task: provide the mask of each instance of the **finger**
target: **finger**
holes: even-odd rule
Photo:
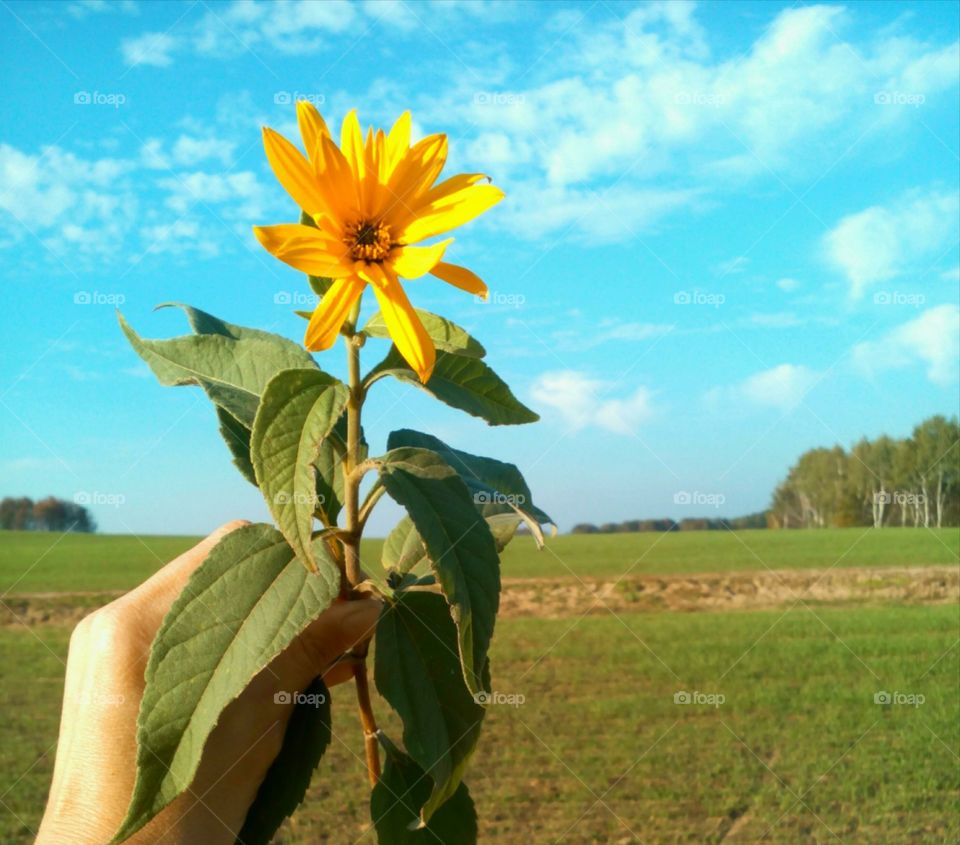
[[[373,635],[383,604],[375,600],[365,599],[336,603],[322,614],[300,635],[298,643],[300,647],[290,651],[295,659],[290,680],[305,687],[318,673],[323,672],[325,681],[328,685],[342,682],[352,676],[351,665],[343,663],[332,666],[338,658]]]

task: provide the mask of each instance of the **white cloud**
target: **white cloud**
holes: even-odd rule
[[[954,305],[941,305],[926,310],[919,316],[893,329],[879,340],[861,343],[854,347],[853,356],[854,362],[862,371],[871,375],[884,370],[920,365],[925,365],[927,377],[936,384],[947,385],[954,383],[958,377],[958,362],[960,358],[960,308]]]
[[[781,290],[785,292],[792,292],[800,287],[800,283],[796,279],[785,277],[778,280],[775,284]]]
[[[652,400],[654,395],[648,388],[641,386],[628,396],[614,399],[602,398],[611,385],[574,370],[564,370],[544,373],[537,379],[532,388],[532,394],[537,406],[551,408],[571,429],[578,430],[591,426],[619,434],[632,435],[644,423],[650,419],[653,413]]]
[[[942,251],[954,243],[960,222],[960,202],[955,192],[933,190],[924,192],[911,191],[887,206],[877,205],[843,218],[825,237],[825,245],[829,259],[847,277],[852,298],[859,298],[871,286],[891,279],[909,271],[922,272],[927,269],[926,262],[937,259]]]
[[[201,161],[204,156],[231,157],[232,146],[182,137],[167,152],[159,142],[147,142],[135,158],[86,159],[57,147],[47,147],[34,155],[0,143],[0,249],[38,241],[46,248],[43,255],[68,266],[138,259],[145,251],[213,255],[220,251],[223,241],[235,242],[224,222],[250,224],[275,213],[272,202],[281,200],[282,194],[269,192],[252,171],[225,172],[178,169],[179,160]],[[161,178],[155,179],[157,167],[170,170]],[[146,185],[154,191],[147,202]]]
[[[785,363],[751,375],[738,384],[713,388],[705,396],[706,403],[715,410],[720,410],[730,406],[736,406],[745,402],[755,406],[775,408],[784,412],[792,410],[799,405],[808,391],[812,389],[820,377],[818,373],[803,365]]]
[[[162,67],[168,66],[173,62],[172,54],[181,47],[181,42],[175,37],[167,33],[159,32],[148,32],[133,38],[123,39],[121,43],[121,51],[124,61],[131,66],[142,65],[148,65]]]

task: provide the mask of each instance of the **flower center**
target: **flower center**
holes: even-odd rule
[[[350,250],[353,260],[361,260],[369,262],[381,262],[387,257],[392,246],[389,225],[376,221],[362,220],[347,226],[344,241]]]

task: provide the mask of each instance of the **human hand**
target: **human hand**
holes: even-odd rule
[[[145,684],[144,677],[151,644],[167,611],[194,571],[223,536],[247,523],[239,521],[227,524],[156,573],[142,585],[82,620],[71,637],[65,682],[63,710],[52,787],[36,845],[106,845],[125,816],[136,778],[136,721]],[[292,694],[303,691],[321,672],[328,687],[352,678],[352,667],[344,663],[333,665],[337,658],[373,634],[381,605],[374,600],[337,603],[322,614],[227,707],[206,743],[194,784],[127,842],[137,845],[202,843],[233,845],[264,776],[279,751],[294,704]],[[274,697],[279,692],[289,693],[280,704]]]

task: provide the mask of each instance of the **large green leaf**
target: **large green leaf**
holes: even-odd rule
[[[403,724],[403,742],[408,754],[430,777],[433,787],[419,814],[425,822],[456,790],[477,743],[485,711],[465,685],[458,654],[458,634],[442,596],[424,592],[406,592],[382,611],[376,630],[375,681],[380,693],[400,716]],[[487,664],[481,673],[484,690],[490,686]]]
[[[484,690],[482,675],[499,605],[500,583],[499,560],[496,547],[489,528],[474,506],[470,493],[456,472],[435,453],[423,449],[402,448],[388,452],[380,461],[381,478],[388,494],[406,509],[426,547],[433,571],[450,607],[450,612],[457,627],[460,657],[467,686],[473,694]]]
[[[426,384],[422,384],[416,374],[406,363],[394,346],[383,361],[366,376],[365,384],[369,385],[379,378],[389,375],[422,389],[449,405],[486,421],[491,425],[524,424],[538,421],[539,416],[516,399],[508,386],[484,361],[438,350],[433,374]]]
[[[474,502],[486,518],[504,514],[516,514],[527,523],[538,542],[542,542],[540,524],[552,524],[553,520],[533,503],[531,491],[516,465],[490,458],[478,456],[452,448],[438,438],[425,433],[407,429],[402,429],[389,434],[387,445],[388,449],[409,446],[428,449],[437,453],[460,475],[473,495]]]
[[[317,678],[304,692],[295,705],[285,733],[281,749],[267,773],[248,812],[242,829],[237,838],[237,845],[268,845],[283,821],[293,813],[304,799],[314,771],[332,738],[330,696],[326,686],[321,678]]]
[[[289,354],[299,354],[305,358],[310,357],[300,345],[280,335],[254,328],[241,326],[224,321],[202,310],[186,304],[177,302],[168,302],[157,305],[155,310],[173,307],[181,309],[185,314],[191,327],[196,334],[214,334],[238,340],[245,339],[256,339],[265,340],[283,349]]]
[[[454,323],[442,317],[420,309],[414,309],[426,331],[433,341],[437,349],[463,356],[475,358],[484,358],[486,351],[483,346],[463,329]],[[389,338],[390,334],[382,314],[379,310],[372,316],[363,329],[363,333],[370,337]]]
[[[466,785],[461,783],[451,798],[434,813],[425,827],[420,827],[419,811],[430,795],[430,779],[415,762],[393,745],[381,732],[380,736],[386,758],[382,776],[372,792],[370,802],[371,815],[380,845],[476,845],[478,833],[476,810]]]
[[[250,430],[232,415],[217,405],[216,410],[218,418],[220,432],[230,451],[235,465],[244,477],[254,485],[258,486],[250,455]]]
[[[316,370],[295,369],[281,372],[272,379],[263,392],[251,433],[251,457],[260,489],[278,526],[296,553],[312,571],[316,565],[311,555],[314,514],[317,506],[316,468],[312,465],[319,455],[321,442],[330,432],[344,411],[349,393],[348,388],[335,378]]]
[[[305,350],[278,336],[247,330],[256,334],[237,337],[217,332],[176,337],[168,340],[141,339],[121,315],[117,314],[121,327],[132,346],[164,385],[200,385],[214,403],[228,411],[248,428],[252,425],[260,395],[272,377],[281,370],[298,368],[317,369],[315,362]]]
[[[127,816],[113,841],[120,842],[141,828],[192,783],[206,741],[225,707],[309,625],[339,595],[339,572],[319,541],[313,552],[320,565],[318,574],[309,574],[298,561],[281,533],[265,523],[244,526],[222,538],[195,572],[167,614],[154,641],[146,672],[146,684],[138,721],[137,779]]]

